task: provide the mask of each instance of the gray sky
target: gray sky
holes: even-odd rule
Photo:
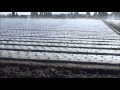
[[[30,12],[18,12],[19,15],[30,15]],[[58,14],[67,13],[69,12],[53,12],[53,14]],[[2,15],[6,15],[12,12],[0,12]],[[78,12],[81,14],[85,14],[87,12]],[[92,16],[94,13],[95,12],[91,12]],[[110,13],[112,12],[107,12]]]

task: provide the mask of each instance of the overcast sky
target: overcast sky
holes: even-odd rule
[[[30,12],[18,12],[19,15],[30,15]],[[5,15],[9,14],[10,13],[12,12],[0,12],[0,14]],[[53,14],[58,14],[67,13],[69,12],[53,12]],[[87,12],[78,12],[81,14],[85,14]],[[94,12],[91,12],[91,14],[94,14]],[[107,12],[110,13],[112,12]]]

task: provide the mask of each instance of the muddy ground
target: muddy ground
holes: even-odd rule
[[[2,60],[1,58],[0,63],[0,78],[120,78],[120,65],[105,65],[89,64],[81,63],[77,64],[73,63],[52,63],[38,62],[22,61],[5,60]]]

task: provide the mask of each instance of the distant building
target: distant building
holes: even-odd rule
[[[107,12],[98,12],[98,16],[101,17],[106,17],[108,15]]]
[[[9,14],[7,14],[7,17],[11,17],[12,16],[9,12]]]
[[[79,13],[77,12],[75,12],[74,15],[79,15]]]
[[[96,17],[98,14],[98,12],[94,12],[93,16]]]
[[[69,13],[72,15],[73,15],[73,12]]]
[[[108,17],[108,13],[106,12],[95,12],[93,16],[93,18],[104,19],[102,18],[107,18]]]
[[[31,17],[33,18],[37,18],[38,16],[38,12],[31,12]]]
[[[44,14],[44,12],[39,12],[39,16],[43,16]]]
[[[79,13],[77,12],[74,13],[74,18],[77,17],[79,17]]]
[[[30,16],[28,15],[20,15],[20,18],[28,18]]]
[[[51,17],[52,16],[52,12],[39,12],[39,16],[42,17]]]

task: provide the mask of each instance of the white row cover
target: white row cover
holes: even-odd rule
[[[53,60],[66,61],[85,62],[89,62],[110,63],[120,63],[120,36],[111,29],[104,23],[100,20],[84,19],[8,19],[3,18],[1,19],[0,20],[0,57],[3,58],[14,58],[25,59],[46,60]]]

